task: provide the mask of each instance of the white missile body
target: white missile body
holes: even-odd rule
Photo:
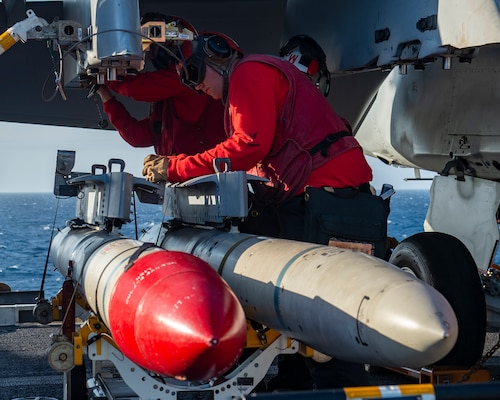
[[[236,233],[229,233],[214,229],[202,229],[186,227],[167,230],[157,225],[140,238],[146,242],[156,242],[162,248],[190,253],[209,263],[230,286],[240,301],[247,317],[300,341],[320,352],[343,360],[389,367],[419,367],[431,364],[441,359],[454,347],[458,334],[457,318],[447,300],[436,290],[422,281],[377,258],[360,253],[329,246]]]

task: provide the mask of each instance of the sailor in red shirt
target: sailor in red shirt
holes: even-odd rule
[[[326,100],[305,75],[291,64],[276,57],[261,55],[242,56],[234,42],[217,35],[202,36],[193,42],[194,54],[188,59],[186,69],[182,71],[184,81],[196,90],[200,90],[216,99],[221,99],[226,107],[226,132],[229,138],[211,149],[199,154],[188,156],[162,157],[146,156],[143,172],[148,180],[178,182],[202,175],[213,173],[213,160],[219,157],[230,158],[232,170],[248,170],[270,179],[272,188],[269,200],[278,205],[303,192],[305,187],[356,188],[372,180],[372,172],[357,141],[349,133],[343,119],[337,115]],[[335,141],[335,145],[330,145],[331,140]]]
[[[151,155],[145,158],[143,173],[152,182],[164,181],[177,182],[213,172],[213,159],[218,158],[230,158],[232,170],[245,170],[269,179],[269,184],[264,191],[264,195],[253,198],[263,206],[257,209],[265,217],[251,227],[240,224],[240,229],[247,232],[327,244],[329,239],[309,240],[309,231],[320,231],[318,224],[306,225],[307,210],[303,193],[311,188],[324,192],[321,188],[369,192],[372,172],[359,145],[352,135],[344,119],[338,116],[311,80],[288,61],[265,55],[243,55],[235,42],[222,35],[201,35],[193,44],[192,53],[180,72],[182,81],[197,91],[201,91],[226,104],[225,123],[228,139],[201,154],[166,157]],[[363,365],[333,359],[325,363],[308,360],[307,367],[317,389],[370,384]]]
[[[227,138],[224,131],[223,118],[224,108],[222,104],[207,95],[195,92],[181,83],[175,67],[178,61],[178,44],[182,49],[183,44],[174,41],[164,44],[173,54],[158,46],[151,45],[148,55],[157,70],[145,72],[135,76],[128,76],[122,81],[111,81],[97,89],[97,93],[101,98],[104,110],[122,138],[133,147],[145,147],[154,146],[156,154],[163,155],[186,154],[196,154],[211,148]],[[129,97],[137,101],[152,102],[149,116],[141,120],[134,118],[120,102],[114,97],[109,89],[121,95]],[[156,13],[148,13],[141,18],[143,24],[149,21],[161,21],[167,23],[174,23],[180,31],[187,30],[196,34],[196,30],[185,20],[175,16],[166,16]]]

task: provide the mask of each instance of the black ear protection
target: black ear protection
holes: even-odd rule
[[[330,86],[331,78],[329,70],[326,68],[322,69],[320,69],[320,73],[317,79],[313,82],[320,91],[322,94],[323,92],[324,97],[328,97],[328,95],[330,90]]]
[[[232,48],[226,40],[220,36],[216,35],[213,35],[206,38],[203,48],[205,54],[209,57],[215,60],[227,60],[233,53]]]
[[[326,56],[320,45],[312,38],[306,35],[296,35],[289,39],[279,50],[279,56],[283,58],[295,49],[298,49],[301,55],[300,59],[296,61],[307,69],[315,59],[318,63],[318,72],[313,75],[308,74],[315,86],[327,97],[329,93],[331,76],[326,63]]]

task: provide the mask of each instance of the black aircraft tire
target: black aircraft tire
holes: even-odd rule
[[[435,232],[426,232],[416,234],[402,241],[394,250],[390,258],[389,262],[413,274],[436,289],[448,300],[456,315],[458,322],[459,332],[456,344],[449,354],[435,364],[471,367],[482,357],[485,342],[486,328],[486,308],[485,299],[480,279],[475,262],[465,245],[459,240],[451,235]]]

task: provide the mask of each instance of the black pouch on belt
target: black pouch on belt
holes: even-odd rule
[[[380,258],[385,259],[386,251],[387,221],[389,210],[389,202],[373,194],[361,192],[356,189],[334,189],[330,190],[319,188],[308,187],[305,192],[306,216],[304,235],[304,240],[309,242],[329,244],[366,252]]]

